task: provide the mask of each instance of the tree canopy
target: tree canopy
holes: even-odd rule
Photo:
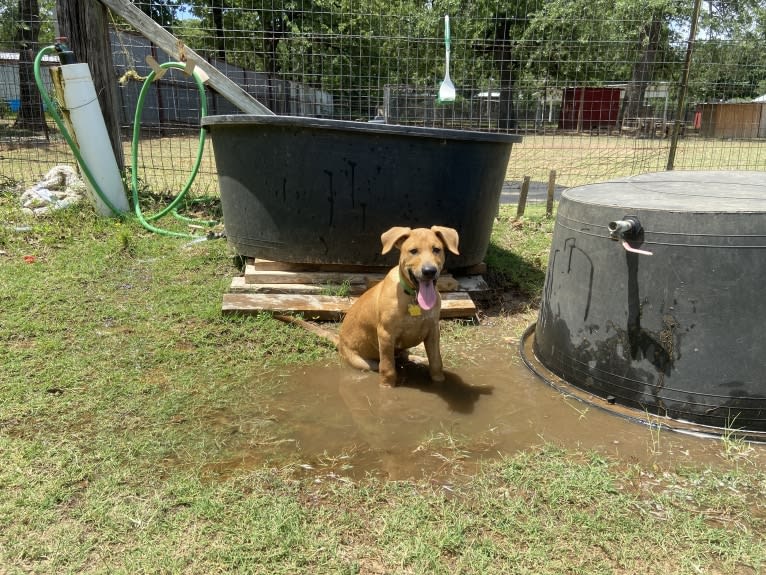
[[[54,40],[54,16],[55,0],[38,0],[36,10],[30,0],[0,0],[0,45],[11,46],[17,41],[20,31],[30,31],[34,25],[39,25],[38,36],[38,41],[50,43]],[[34,14],[34,22],[28,22],[23,14]]]
[[[384,85],[403,85],[434,89],[444,74],[443,16],[449,13],[452,25],[451,74],[464,98],[489,88],[500,93],[501,106],[532,99],[549,90],[571,86],[626,85],[626,105],[640,106],[650,85],[662,82],[677,85],[686,47],[693,4],[692,0],[294,0],[203,0],[191,5],[175,0],[145,0],[136,5],[199,52],[279,78],[320,88],[333,94],[337,104],[365,116],[371,102],[381,100]],[[691,76],[689,99],[699,101],[754,97],[766,91],[766,8],[761,0],[706,0],[700,21]],[[17,16],[22,6],[35,0],[0,0],[0,41],[13,42],[21,24]],[[41,37],[53,36],[49,17],[53,0],[42,0],[41,9],[47,27],[40,30]]]
[[[179,33],[192,35],[195,26],[213,33],[195,36],[205,49],[238,65],[342,93],[380,90],[383,84],[435,85],[443,73],[442,17],[448,13],[452,23],[452,77],[460,79],[459,88],[476,91],[492,84],[510,97],[523,97],[552,86],[627,84],[628,94],[639,106],[650,83],[677,82],[684,55],[693,2],[677,0],[519,0],[507,3],[494,0],[432,0],[425,3],[411,0],[297,0],[278,3],[255,0],[207,0],[191,9],[197,20],[185,22]],[[691,97],[698,99],[756,96],[764,77],[764,8],[758,0],[708,0],[700,26]]]

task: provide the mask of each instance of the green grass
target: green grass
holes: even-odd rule
[[[507,180],[519,182],[526,176],[530,176],[533,181],[548,182],[550,170],[556,170],[556,184],[570,187],[642,173],[662,171],[666,169],[670,143],[668,139],[640,139],[629,137],[582,134],[558,134],[552,135],[524,135],[522,142],[513,146],[506,176]],[[679,140],[674,166],[675,170],[763,170],[766,165],[766,140],[729,140],[703,139],[693,134]]]
[[[35,220],[20,215],[14,194],[1,191],[0,200],[0,573],[497,573],[758,573],[766,563],[766,478],[756,454],[729,439],[717,468],[669,469],[651,468],[545,445],[487,463],[475,474],[388,483],[377,477],[355,480],[318,468],[308,471],[289,459],[236,467],[225,474],[209,473],[210,467],[229,455],[228,445],[244,432],[255,445],[269,442],[267,400],[279,389],[281,372],[292,364],[335,357],[331,346],[300,329],[265,316],[221,316],[220,301],[236,268],[223,240],[194,244],[150,234],[134,223],[98,218],[87,205]],[[508,207],[501,210],[488,260],[493,284],[533,306],[542,282],[552,222],[535,206],[517,223]],[[264,402],[264,420],[215,425],[223,412],[235,409],[245,396],[250,406]],[[471,346],[471,326],[451,323],[445,330],[446,343]],[[462,450],[456,438],[439,435],[429,439],[431,447],[458,459]]]
[[[544,204],[530,204],[526,208],[524,217],[516,218],[515,206],[504,206],[500,212],[493,230],[489,249],[485,258],[488,268],[488,279],[495,285],[507,291],[512,291],[535,302],[540,298],[550,247],[550,238],[553,231],[555,212],[553,217],[547,217]]]

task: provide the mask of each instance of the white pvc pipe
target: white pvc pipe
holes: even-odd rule
[[[89,69],[86,63],[60,65],[63,94],[63,108],[67,111],[81,156],[93,175],[95,183],[109,201],[121,212],[128,212],[130,208],[124,186],[110,141]],[[86,185],[91,200],[99,214],[107,216],[114,214],[86,179]]]

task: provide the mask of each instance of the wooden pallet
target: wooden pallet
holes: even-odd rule
[[[332,321],[340,320],[359,295],[384,278],[387,270],[379,268],[366,268],[358,266],[316,266],[254,260],[246,265],[244,275],[233,278],[228,293],[223,295],[222,313],[252,314],[264,311],[280,314],[297,314],[309,320]],[[457,277],[444,273],[436,283],[442,297],[441,318],[462,318],[473,317],[476,313],[476,306],[468,293],[488,289],[481,275]],[[347,295],[331,295],[333,291],[339,291],[339,285]]]

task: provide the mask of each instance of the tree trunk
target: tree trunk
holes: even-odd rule
[[[278,50],[279,45],[284,35],[284,20],[277,15],[264,16],[264,53],[265,67],[269,80],[269,84],[267,102],[267,106],[278,115],[284,113],[283,106],[283,100],[281,95],[287,88],[287,84],[279,77],[281,72],[279,63]]]
[[[40,23],[39,5],[37,0],[19,0],[18,4],[20,20],[16,35],[16,43],[19,48],[19,73],[20,107],[14,126],[18,128],[36,131],[45,131],[45,122],[41,96],[37,88],[34,76],[34,61],[38,46]]]
[[[508,132],[514,130],[517,126],[515,109],[513,102],[514,85],[513,64],[512,58],[513,54],[511,33],[512,27],[510,18],[506,16],[500,16],[496,27],[492,53],[499,79],[499,111],[498,126],[499,130]]]
[[[651,21],[645,25],[641,32],[639,43],[643,47],[640,57],[633,67],[630,81],[627,86],[623,104],[622,118],[636,118],[641,116],[645,92],[652,78],[653,69],[660,43],[663,22],[661,15],[654,15]]]
[[[61,34],[68,38],[68,42],[78,62],[87,62],[89,66],[114,153],[120,171],[124,171],[124,158],[121,141],[120,118],[120,103],[117,79],[113,65],[106,6],[94,0],[59,0],[57,10]]]
[[[222,0],[211,0],[211,7],[213,22],[214,44],[214,57],[223,62],[226,60],[225,40],[224,29],[224,4]]]

